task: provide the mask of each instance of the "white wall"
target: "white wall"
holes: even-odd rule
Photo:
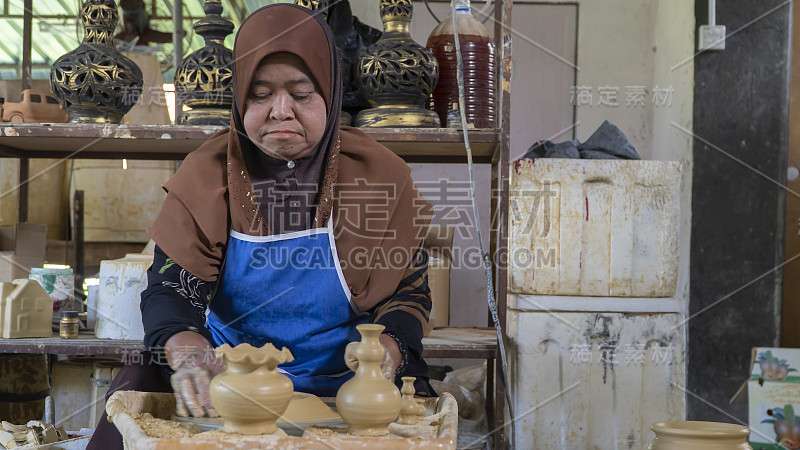
[[[691,223],[691,201],[692,141],[689,135],[672,123],[691,131],[693,104],[694,4],[692,0],[667,0],[647,1],[625,0],[579,1],[578,60],[577,85],[593,87],[594,99],[592,106],[577,106],[577,138],[585,141],[604,120],[608,120],[621,128],[644,159],[673,160],[682,162],[680,268],[677,297],[689,298],[689,251]],[[605,86],[619,87],[618,106],[599,105],[598,89]],[[637,85],[646,87],[645,105],[626,105],[626,88]],[[669,99],[653,102],[655,88]]]
[[[663,57],[655,59],[653,81],[660,86],[673,86],[675,90],[673,102],[670,108],[658,108],[654,110],[652,125],[652,144],[650,156],[652,159],[681,161],[682,165],[681,210],[681,237],[679,250],[680,260],[679,282],[677,292],[689,299],[689,287],[691,216],[693,149],[691,136],[680,129],[693,130],[693,104],[694,70],[692,57],[694,53],[694,2],[690,0],[659,0],[655,12],[656,20],[654,32],[654,45]],[[673,32],[674,28],[681,29],[681,33]]]

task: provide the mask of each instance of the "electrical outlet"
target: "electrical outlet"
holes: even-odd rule
[[[726,27],[723,25],[703,25],[699,27],[698,51],[709,50],[725,50]]]

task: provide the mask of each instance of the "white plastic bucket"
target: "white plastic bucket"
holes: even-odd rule
[[[79,311],[76,307],[74,293],[74,277],[72,268],[61,269],[45,268],[32,268],[29,278],[38,281],[44,288],[53,300],[53,321],[56,322],[60,321],[62,311]]]

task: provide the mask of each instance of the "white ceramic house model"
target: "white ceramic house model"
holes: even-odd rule
[[[53,301],[42,286],[37,281],[26,279],[18,279],[11,282],[0,282],[0,338],[19,338],[52,337],[51,324],[53,310]]]

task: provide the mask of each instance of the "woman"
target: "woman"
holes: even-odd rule
[[[357,364],[350,343],[359,339],[355,324],[371,322],[387,327],[380,339],[386,350],[383,367],[386,376],[398,383],[400,376],[417,376],[417,393],[431,395],[421,341],[431,306],[427,281],[427,255],[421,245],[432,210],[415,189],[408,166],[394,154],[355,128],[339,128],[342,88],[335,45],[329,28],[319,17],[295,5],[277,4],[256,10],[238,29],[234,50],[234,98],[231,127],[211,137],[202,147],[188,155],[177,174],[164,185],[168,195],[154,226],[147,231],[158,245],[141,304],[147,346],[156,361],[162,350],[172,374],[151,364],[127,366],[115,379],[113,389],[177,392],[179,415],[216,416],[208,396],[208,381],[223,369],[222,363],[211,356],[212,346],[248,342],[258,347],[268,342],[291,349],[295,360],[280,367],[291,377],[296,390],[333,397]],[[91,445],[109,445],[120,440],[113,426],[102,419]]]

